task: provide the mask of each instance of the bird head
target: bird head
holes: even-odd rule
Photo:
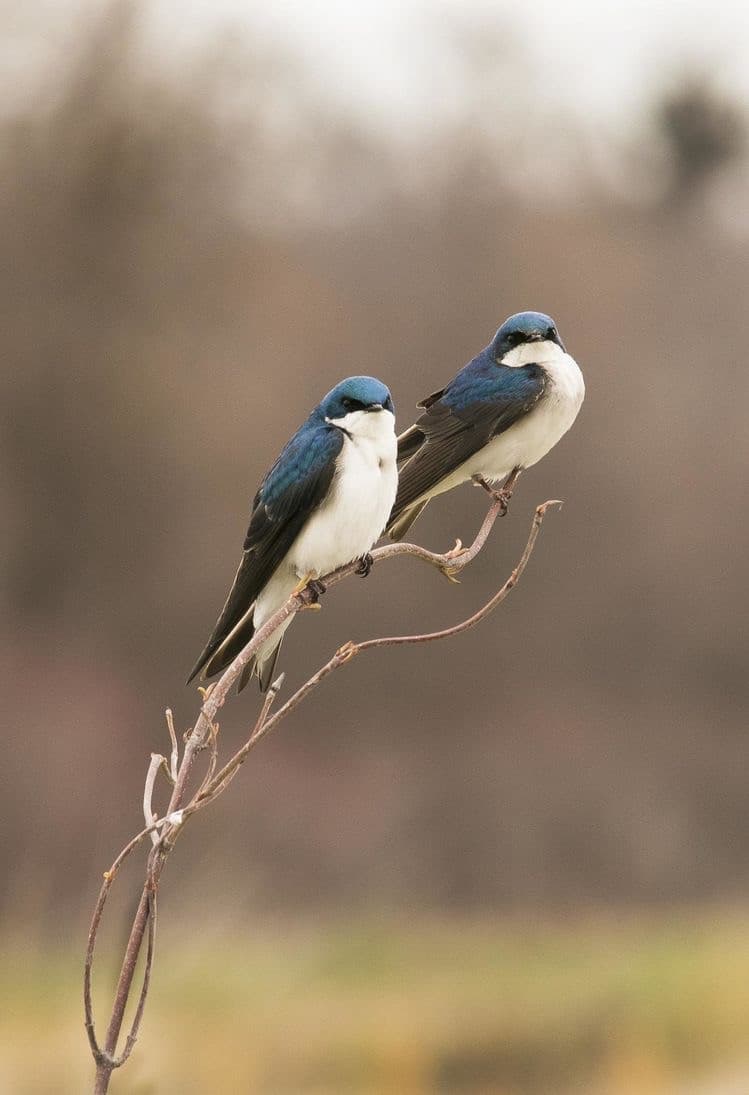
[[[394,406],[389,389],[378,379],[366,376],[355,376],[343,380],[326,395],[318,407],[326,421],[342,428],[351,433],[369,433],[386,428],[393,429],[394,417]]]
[[[495,360],[500,364],[516,367],[554,357],[566,352],[553,319],[549,316],[538,312],[528,311],[515,314],[507,319],[497,331],[491,344],[491,349]]]

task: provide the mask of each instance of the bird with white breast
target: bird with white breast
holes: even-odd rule
[[[265,478],[255,497],[241,561],[226,602],[213,631],[188,680],[202,671],[206,679],[224,670],[250,641],[254,633],[282,607],[292,594],[310,584],[313,592],[322,592],[320,577],[358,558],[361,572],[367,574],[372,561],[368,553],[383,531],[397,492],[396,438],[393,402],[388,388],[376,378],[356,375],[341,382],[325,396],[287,444]],[[240,691],[254,671],[264,692],[271,682],[282,637],[291,620],[290,616],[259,647],[252,662],[242,671]]]
[[[399,487],[387,530],[391,539],[400,539],[433,498],[470,479],[490,489],[506,480],[506,497],[520,472],[538,462],[573,425],[586,393],[583,376],[575,360],[566,351],[555,322],[542,312],[521,312],[503,322],[489,345],[461,370],[446,387],[425,398],[419,405],[425,412],[398,440]]]

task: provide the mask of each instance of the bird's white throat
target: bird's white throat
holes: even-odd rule
[[[501,364],[513,368],[518,368],[530,364],[545,364],[560,361],[567,356],[564,350],[556,343],[552,341],[535,341],[521,344],[509,351],[503,356]]]
[[[360,410],[352,411],[339,418],[332,419],[326,418],[327,422],[338,427],[343,430],[351,437],[355,439],[370,440],[376,443],[381,441],[387,442],[390,437],[394,435],[394,416],[391,411],[384,409],[377,411]]]

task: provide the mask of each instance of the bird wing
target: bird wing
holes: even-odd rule
[[[256,598],[286,555],[309,517],[325,499],[335,474],[337,458],[343,445],[343,433],[335,427],[322,424],[313,431],[303,427],[289,442],[265,478],[255,497],[241,560],[225,604],[208,641],[191,672],[188,682],[194,678],[247,614]]]
[[[398,437],[397,463],[399,470],[418,451],[425,439],[424,433],[420,427],[420,420]],[[441,389],[417,403],[418,408],[428,408],[444,395],[445,389]]]
[[[513,369],[492,364],[488,368],[474,369],[471,376],[464,369],[450,385],[423,400],[419,405],[424,408],[424,414],[398,440],[399,487],[390,522],[433,488],[494,438],[512,426],[532,408],[544,391],[545,372],[536,364]]]

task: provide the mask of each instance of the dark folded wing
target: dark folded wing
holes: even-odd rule
[[[326,497],[335,473],[336,461],[343,443],[343,433],[335,427],[321,425],[313,429],[305,425],[289,442],[265,478],[255,498],[242,557],[226,602],[207,644],[191,672],[188,682],[194,678],[247,614],[256,598],[286,555],[310,515]]]
[[[424,440],[424,435],[417,424],[413,424],[408,430],[398,437],[397,464],[399,472],[403,466],[420,448]]]
[[[513,370],[505,391],[498,390],[499,384],[482,398],[475,398],[473,390],[457,391],[451,386],[423,401],[425,412],[410,429],[399,438],[399,487],[390,522],[459,467],[492,439],[509,428],[528,412],[544,391],[544,378],[542,372],[534,366]]]

